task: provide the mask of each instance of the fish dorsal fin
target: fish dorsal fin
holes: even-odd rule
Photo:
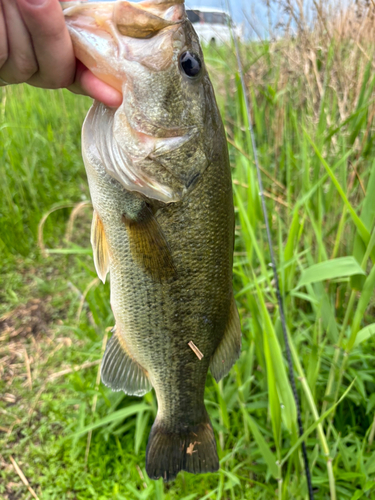
[[[142,396],[151,390],[152,386],[145,370],[132,358],[127,349],[126,343],[120,332],[116,331],[108,342],[101,366],[101,378],[103,383],[114,391],[123,391],[129,395]]]
[[[99,278],[105,283],[106,277],[109,270],[109,250],[108,245],[105,234],[103,224],[99,216],[94,209],[92,224],[91,229],[91,242],[93,250],[93,255],[95,267]]]
[[[232,295],[230,310],[228,319],[224,335],[220,343],[213,354],[210,364],[211,373],[217,382],[227,374],[238,358],[241,350],[241,327],[237,307],[233,296]]]
[[[162,281],[177,276],[177,272],[173,260],[170,248],[161,227],[155,218],[150,208],[146,204],[142,211],[138,214],[136,218],[131,218],[124,214],[123,221],[127,229],[129,240],[130,248],[133,260],[145,270],[155,280]]]

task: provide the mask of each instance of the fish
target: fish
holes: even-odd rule
[[[157,415],[151,429],[146,450],[146,472],[151,479],[174,480],[181,470],[196,474],[218,471],[219,465],[215,435],[203,400],[208,369],[217,382],[224,377],[239,357],[241,348],[241,325],[233,293],[232,276],[235,221],[230,166],[225,132],[198,38],[186,14],[183,0],[148,0],[138,3],[119,0],[113,3],[103,2],[76,5],[64,11],[76,55],[97,77],[122,92],[124,101],[116,110],[94,100],[82,127],[82,151],[93,207],[91,240],[96,271],[103,283],[110,274],[110,300],[115,322],[113,334],[107,344],[101,367],[101,381],[114,391],[123,391],[126,395],[142,396],[154,388],[158,405]]]

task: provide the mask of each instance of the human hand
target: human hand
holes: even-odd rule
[[[86,95],[98,100],[111,107],[118,107],[122,101],[122,95],[116,90],[97,78],[79,61],[75,57],[71,40],[65,24],[63,13],[58,0],[0,0],[0,86],[24,82],[37,87],[53,89],[60,88],[67,88],[73,92]]]

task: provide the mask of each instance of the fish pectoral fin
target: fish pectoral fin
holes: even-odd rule
[[[153,388],[146,372],[130,355],[127,351],[126,344],[124,340],[116,330],[108,343],[103,358],[101,366],[101,379],[103,383],[114,391],[124,391],[127,395],[143,396]]]
[[[142,267],[151,275],[153,279],[161,281],[167,279],[178,276],[174,264],[169,245],[161,228],[154,216],[151,209],[146,205],[135,219],[129,217],[124,213],[123,220],[127,229],[132,257],[135,262]]]
[[[241,327],[237,308],[233,295],[232,297],[230,311],[226,328],[224,335],[220,343],[216,349],[211,359],[210,366],[211,373],[217,382],[226,375],[239,357],[241,349]]]
[[[95,267],[99,278],[105,283],[106,277],[109,270],[109,250],[108,245],[105,234],[103,224],[99,216],[94,209],[92,224],[91,229],[91,242],[93,250],[93,255]]]

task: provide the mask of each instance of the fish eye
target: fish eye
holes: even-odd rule
[[[194,53],[187,51],[182,53],[180,57],[180,65],[183,71],[188,77],[193,78],[197,77],[201,71],[202,65],[200,58]]]

